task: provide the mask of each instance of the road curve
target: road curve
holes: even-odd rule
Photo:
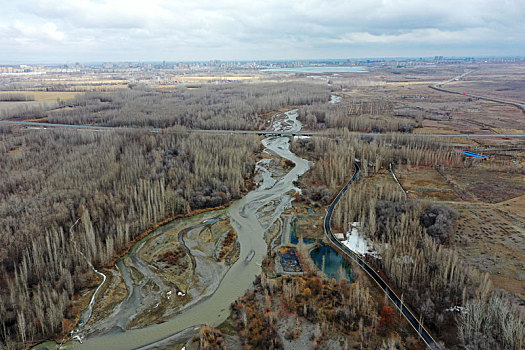
[[[504,104],[512,105],[521,109],[524,114],[525,112],[525,104],[517,102],[504,100],[496,98],[467,93],[459,91],[443,88],[443,84],[444,85],[453,81],[457,81],[459,80],[468,74],[469,74],[473,71],[469,71],[465,73],[440,83],[429,85],[429,88],[442,92],[462,95],[475,98],[489,101]]]
[[[251,134],[271,136],[301,136],[332,137],[339,136],[339,133],[329,134],[313,131],[279,131],[257,130],[224,130],[202,129],[171,129],[128,127],[116,127],[88,125],[60,124],[32,122],[0,120],[0,125],[16,125],[38,130],[45,130],[49,128],[65,128],[97,132],[112,131],[144,131],[154,133],[194,133],[222,135],[245,134]],[[357,132],[351,132],[350,135],[376,137],[398,135],[406,137],[427,137],[450,138],[525,138],[525,134],[424,134],[402,133],[379,133]]]
[[[401,312],[427,345],[432,349],[439,349],[439,346],[422,324],[417,319],[385,281],[381,278],[377,272],[364,261],[361,255],[353,251],[341,243],[333,234],[330,224],[333,211],[335,207],[341,198],[346,192],[351,184],[357,181],[359,174],[359,165],[355,162],[355,172],[353,176],[346,184],[333,201],[327,208],[324,223],[325,232],[331,243],[343,253],[354,261],[374,280]]]

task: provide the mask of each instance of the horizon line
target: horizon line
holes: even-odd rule
[[[23,61],[11,60],[4,62],[0,62],[0,66],[25,65],[31,66],[38,65],[48,65],[81,64],[93,64],[116,63],[161,63],[165,64],[182,63],[206,63],[214,61],[227,63],[236,62],[312,62],[337,61],[351,61],[374,60],[390,61],[397,60],[433,60],[437,57],[442,57],[443,60],[458,59],[520,59],[525,59],[525,55],[506,55],[502,56],[494,55],[481,55],[453,56],[437,55],[431,56],[382,56],[358,57],[336,58],[297,58],[287,59],[283,58],[269,59],[210,59],[188,60],[163,60],[159,59],[145,60],[111,60],[89,61],[81,61],[77,60],[57,62],[55,61],[27,63]]]

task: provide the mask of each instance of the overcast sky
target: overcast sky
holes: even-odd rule
[[[525,0],[350,0],[323,1],[317,0],[265,0],[261,1],[205,0],[0,0],[0,63],[53,63],[103,61],[171,61],[221,59],[226,60],[263,59],[389,57],[458,56],[506,56],[525,55]]]

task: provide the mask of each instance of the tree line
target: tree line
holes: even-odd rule
[[[262,115],[283,106],[303,105],[329,100],[329,89],[325,84],[315,83],[290,83],[243,83],[220,86],[214,85],[203,85],[197,88],[178,87],[172,91],[152,91],[143,87],[131,89],[121,89],[111,93],[91,92],[78,96],[66,104],[73,108],[59,109],[47,114],[49,122],[54,123],[103,125],[118,127],[151,127],[162,128],[182,125],[189,128],[208,129],[260,129],[268,126]]]
[[[299,117],[309,128],[316,129],[345,128],[353,131],[374,132],[398,132],[411,133],[415,127],[420,126],[414,119],[406,118],[394,117],[394,106],[391,102],[379,100],[367,101],[362,101],[355,99],[344,99],[342,105],[338,105],[323,103],[314,103],[310,105],[304,106],[299,109]]]
[[[30,101],[34,101],[35,97],[33,95],[29,95],[21,93],[0,93],[0,101],[7,102],[11,102]]]

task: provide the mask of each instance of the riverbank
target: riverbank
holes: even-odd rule
[[[231,201],[226,204],[216,207],[193,210],[189,213],[179,214],[156,223],[144,231],[129,243],[125,249],[115,255],[113,259],[106,265],[98,268],[101,270],[110,278],[114,276],[108,276],[108,271],[114,269],[117,260],[128,254],[130,250],[133,246],[156,230],[176,220],[191,217],[212,211],[223,210],[229,207],[233,201]],[[59,342],[63,342],[64,340],[69,338],[69,335],[78,324],[82,311],[86,309],[95,291],[102,281],[102,277],[96,275],[94,277],[93,286],[87,289],[81,290],[74,300],[74,317],[65,322],[68,326],[64,331],[55,338]],[[104,289],[100,291],[104,294]],[[106,284],[110,284],[109,280]]]
[[[291,203],[297,190],[294,183],[309,167],[309,162],[293,154],[289,149],[289,138],[285,137],[275,136],[263,139],[264,153],[291,161],[295,166],[282,176],[278,176],[270,186],[261,186],[251,191],[241,199],[232,203],[226,211],[232,227],[237,231],[240,248],[240,257],[230,268],[214,293],[207,299],[195,305],[188,311],[177,315],[166,322],[147,327],[129,330],[125,332],[111,332],[86,338],[83,344],[75,344],[75,348],[90,349],[97,349],[111,345],[113,349],[128,349],[147,344],[155,344],[172,338],[174,334],[193,326],[205,323],[219,325],[229,314],[229,305],[237,297],[241,296],[251,286],[254,276],[260,273],[262,260],[266,253],[266,244],[263,237],[267,228],[260,223],[257,214],[260,208],[264,207],[271,203],[272,210],[266,212],[269,217],[279,217],[282,212],[291,208]],[[301,125],[297,120],[297,111],[293,110],[281,115],[279,122],[279,129],[294,131],[300,130]],[[139,240],[134,246],[129,249],[127,254],[133,251],[134,247],[141,244]],[[248,254],[251,259],[244,259]],[[265,178],[272,178],[271,174]]]
[[[91,317],[83,320],[74,331],[73,337],[80,340],[109,333],[145,327],[166,321],[210,297],[218,287],[222,279],[229,269],[239,258],[240,246],[237,240],[237,232],[232,226],[224,208],[216,210],[202,210],[196,215],[180,218],[157,228],[133,245],[127,253],[117,260],[115,266],[104,271],[108,276],[107,285],[97,297]]]

